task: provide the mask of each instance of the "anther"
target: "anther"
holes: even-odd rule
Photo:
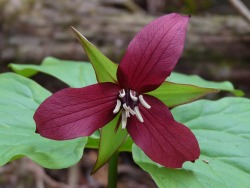
[[[130,91],[130,96],[133,101],[137,101],[138,99],[135,95],[134,96],[132,92],[135,92],[131,90]]]
[[[148,109],[149,109],[152,107],[144,100],[142,95],[139,95],[139,100],[142,105],[143,106]]]
[[[117,99],[117,103],[114,110],[113,109],[113,114],[115,114],[119,112],[121,105],[121,101]]]
[[[125,90],[123,88],[120,92],[119,90],[119,97],[122,98],[126,95],[125,92]]]
[[[140,122],[144,122],[144,121],[139,110],[138,106],[135,106],[134,110],[135,112],[136,117],[137,117]]]
[[[122,111],[122,129],[125,129],[126,128],[127,120],[126,112],[124,111]]]

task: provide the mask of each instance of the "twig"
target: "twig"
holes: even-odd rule
[[[47,175],[44,169],[29,159],[27,158],[23,158],[22,160],[25,164],[25,168],[24,170],[31,172],[33,174],[36,181],[36,187],[39,188],[45,187],[46,184],[48,187],[59,188],[71,188],[68,185],[60,182],[58,182]]]
[[[144,12],[142,8],[139,7],[141,6],[139,6],[132,0],[102,0],[102,2],[101,0],[102,4],[116,5],[120,5],[124,6],[128,10],[132,12]]]
[[[72,187],[75,187],[78,183],[80,178],[80,174],[79,163],[77,163],[77,164],[69,168],[68,177],[68,185]]]
[[[240,0],[229,0],[233,7],[244,17],[246,21],[250,24],[250,12],[249,10],[244,3]]]

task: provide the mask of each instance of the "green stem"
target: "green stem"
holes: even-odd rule
[[[117,187],[117,183],[118,173],[117,174],[118,160],[119,152],[115,152],[117,153],[114,153],[112,157],[110,158],[109,163],[108,178],[108,188],[115,188]]]

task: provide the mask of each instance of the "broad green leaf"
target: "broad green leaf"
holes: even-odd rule
[[[46,57],[43,61],[41,65],[21,64],[10,64],[9,66],[17,73],[27,77],[31,76],[35,74],[39,71],[48,74],[57,78],[72,87],[76,87],[76,88],[85,86],[97,83],[94,70],[93,69],[90,63],[75,61],[64,60],[60,60],[56,58],[50,57]]]
[[[236,187],[245,188],[249,187],[250,173],[250,123],[250,100],[243,98],[225,98],[218,101],[212,101],[202,100],[174,108],[172,112],[176,120],[186,125],[191,129],[198,139],[201,150],[201,158],[194,163],[188,162],[184,163],[183,169],[169,169],[155,163],[148,158],[137,146],[133,145],[133,158],[138,165],[150,174],[159,187],[192,187],[196,188],[205,187],[209,188],[214,187],[226,188],[231,187]]]
[[[242,96],[245,94],[240,90],[235,90],[234,87],[231,82],[227,81],[221,82],[217,82],[209,81],[205,80],[199,76],[195,75],[187,75],[179,73],[173,72],[172,73],[167,79],[167,81],[176,83],[185,84],[189,84],[199,86],[199,87],[212,88],[224,91],[228,91],[232,93],[237,96]]]
[[[182,104],[190,102],[202,97],[206,95],[207,94],[218,92],[218,90],[210,88],[204,88],[191,85],[183,84],[178,84],[165,81],[162,85],[155,90],[147,93],[156,97],[165,103],[168,107],[173,107]]]
[[[100,132],[99,130],[95,132],[90,136],[89,135],[88,140],[85,146],[85,148],[87,148],[98,149],[99,145],[100,137]]]
[[[124,142],[126,139],[128,135],[127,131],[126,129],[122,129],[120,125],[120,114],[118,114],[113,120],[101,129],[101,134],[99,147],[97,160],[94,168],[92,172],[93,173],[94,173],[106,163],[110,158],[119,148]]]
[[[0,167],[10,161],[21,157],[26,156],[42,166],[48,168],[65,168],[71,166],[76,163],[81,159],[83,153],[83,149],[87,141],[87,138],[82,138],[66,141],[53,141],[42,137],[38,134],[35,133],[35,124],[33,120],[33,114],[41,102],[46,98],[51,95],[49,91],[46,90],[36,83],[34,81],[13,73],[5,73],[0,75],[0,141]]]
[[[116,83],[117,82],[116,73],[118,65],[114,63],[109,59],[101,52],[91,43],[79,32],[74,28],[72,26],[72,28],[79,40],[82,46],[90,60],[96,73],[96,76],[99,83],[102,82],[112,82]]]

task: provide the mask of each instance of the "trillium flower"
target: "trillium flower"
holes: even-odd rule
[[[159,87],[171,73],[175,66],[183,50],[187,25],[190,17],[177,14],[170,14],[156,19],[141,30],[130,43],[124,56],[117,69],[117,81],[114,83],[108,82],[95,84],[82,88],[70,88],[64,89],[54,94],[45,100],[39,107],[35,113],[34,117],[37,127],[36,132],[44,137],[56,140],[66,140],[84,136],[89,136],[112,120],[118,115],[120,117],[122,129],[126,129],[136,145],[140,147],[152,160],[166,167],[175,168],[180,168],[185,161],[194,161],[200,156],[200,151],[198,143],[192,132],[184,125],[175,121],[169,109],[163,102],[147,93],[154,90]]]

